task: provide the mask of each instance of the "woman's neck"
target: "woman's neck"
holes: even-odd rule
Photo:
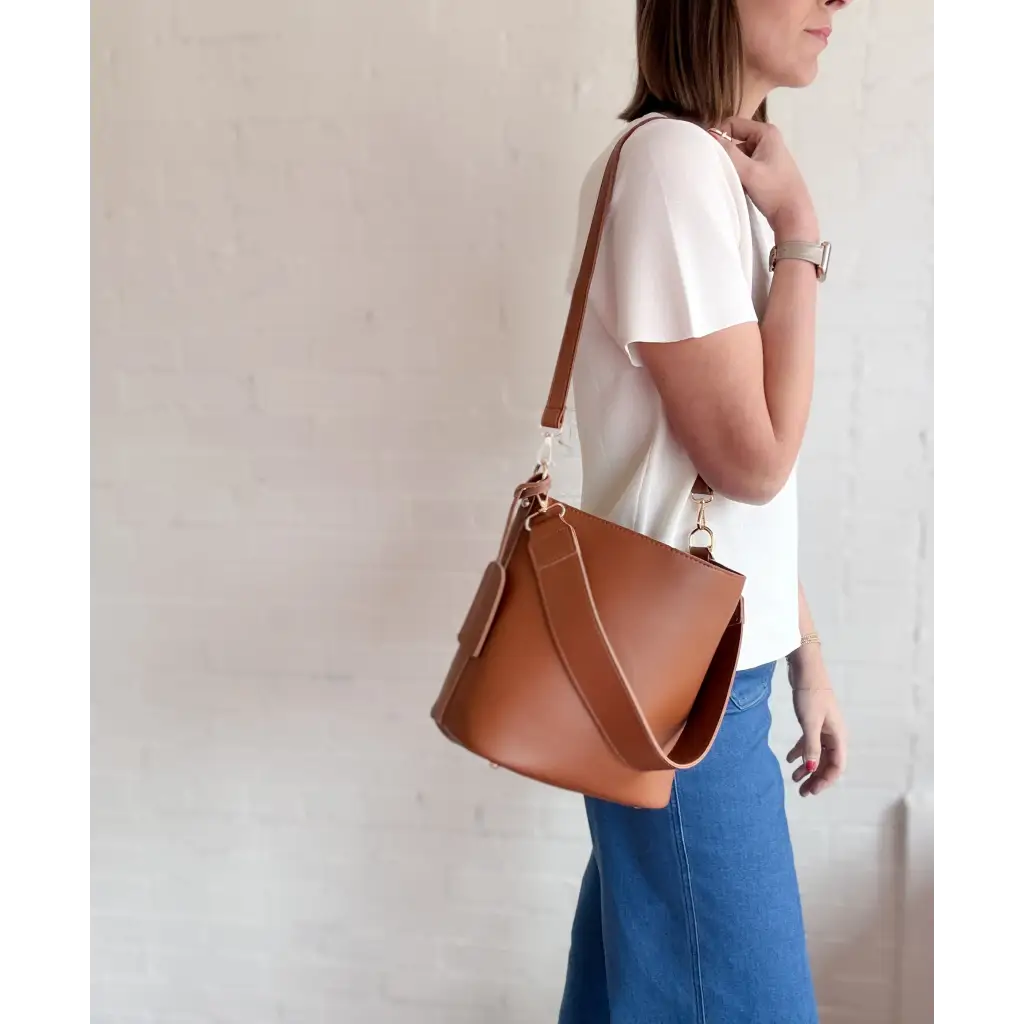
[[[758,81],[757,77],[748,73],[744,85],[742,98],[739,110],[739,117],[752,120],[756,112],[767,97],[770,90],[769,86]]]

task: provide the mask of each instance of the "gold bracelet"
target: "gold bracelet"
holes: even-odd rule
[[[811,632],[801,636],[800,641],[800,645],[803,646],[813,644],[821,645],[821,640],[819,634],[816,632]]]

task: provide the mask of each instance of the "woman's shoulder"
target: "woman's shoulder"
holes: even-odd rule
[[[650,115],[637,121],[629,123],[620,133],[619,137],[635,128],[636,130],[625,148],[631,148],[638,151],[643,149],[681,151],[703,153],[712,152],[721,146],[706,129],[690,120],[662,115]]]
[[[674,209],[693,207],[695,198],[700,208],[720,211],[724,217],[739,218],[745,207],[743,189],[733,164],[719,142],[699,125],[676,118],[651,116],[627,139],[621,150],[610,212],[612,224],[623,218],[635,224],[664,216],[666,203]],[[574,254],[567,286],[571,290],[587,238],[601,183],[609,159],[619,142],[635,123],[621,129],[589,168],[580,189],[578,225]]]
[[[685,174],[689,177],[702,174],[718,179],[735,175],[735,169],[720,143],[704,128],[690,121],[671,117],[655,116],[645,120],[624,144],[620,159],[620,168],[641,170],[645,168],[673,174]],[[626,133],[634,126],[630,125],[625,129]]]

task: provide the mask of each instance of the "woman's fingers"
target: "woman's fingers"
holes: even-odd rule
[[[836,782],[841,774],[840,768],[830,760],[830,755],[826,755],[826,760],[803,784],[800,789],[800,796],[818,795]]]
[[[808,761],[801,766],[803,773],[797,778],[800,768],[794,775],[794,781],[806,780],[800,788],[800,796],[818,795],[836,783],[844,772],[846,763],[846,746],[845,735],[840,731],[831,732],[824,740],[820,763],[814,771],[807,771]]]
[[[753,148],[768,135],[776,130],[773,126],[765,123],[737,117],[733,117],[725,121],[721,127],[723,131],[734,139],[745,144],[745,147]]]

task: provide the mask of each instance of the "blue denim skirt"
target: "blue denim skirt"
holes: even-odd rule
[[[779,765],[768,745],[770,718],[768,703],[775,663],[737,674],[726,718],[709,756],[695,768],[677,773],[668,807],[658,810],[633,809],[587,797],[586,806],[594,850],[583,878],[572,936],[567,977],[559,1024],[818,1024]]]

